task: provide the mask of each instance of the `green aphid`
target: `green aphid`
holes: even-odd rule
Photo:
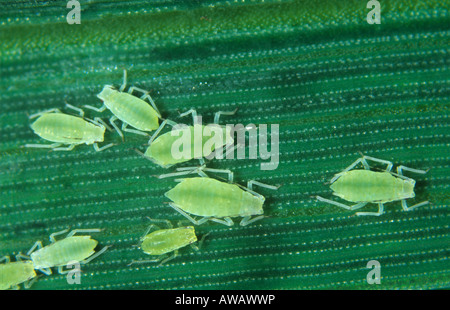
[[[364,155],[348,167],[333,177],[330,182],[333,194],[343,199],[357,204],[350,206],[318,196],[315,196],[318,200],[350,210],[356,210],[361,208],[370,203],[377,203],[379,208],[378,212],[357,212],[356,215],[373,215],[378,216],[384,213],[384,203],[386,203],[400,200],[403,210],[408,211],[430,203],[426,201],[407,207],[406,199],[415,197],[414,189],[416,181],[403,175],[403,170],[421,174],[425,174],[427,171],[409,168],[404,166],[397,166],[397,173],[392,172],[393,163]],[[366,159],[388,165],[385,171],[371,171]],[[360,163],[363,165],[364,169],[351,170]]]

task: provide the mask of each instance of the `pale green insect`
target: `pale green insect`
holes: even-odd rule
[[[83,119],[84,113],[82,110],[68,104],[65,106],[74,109],[80,112],[80,117],[64,114],[59,109],[54,109],[32,115],[30,119],[40,116],[31,126],[32,130],[39,136],[44,139],[56,143],[52,144],[26,144],[25,147],[36,148],[50,148],[56,151],[70,151],[76,146],[82,144],[93,145],[96,151],[101,151],[112,146],[112,143],[99,148],[97,142],[104,142],[104,134],[107,127],[101,119],[97,118],[93,120],[87,120]],[[68,145],[68,147],[61,147],[61,145]]]
[[[86,104],[85,107],[94,110],[98,112],[102,112],[108,109],[114,114],[110,119],[111,124],[119,134],[123,141],[124,137],[123,134],[114,122],[118,119],[122,121],[122,130],[142,135],[149,135],[144,131],[152,131],[158,128],[161,115],[149,94],[149,92],[136,87],[130,87],[127,93],[122,91],[126,88],[127,79],[126,70],[124,70],[124,74],[123,83],[117,91],[113,86],[109,85],[104,86],[103,90],[96,96],[103,101],[103,105],[100,109]],[[138,91],[144,94],[139,98],[132,95],[133,91]],[[128,124],[129,125],[137,129],[127,129]],[[145,100],[148,99],[150,106]]]
[[[63,239],[56,241],[55,236],[66,233],[68,229],[51,234],[50,237],[51,244],[47,246],[43,247],[41,241],[37,241],[28,252],[26,257],[24,254],[22,257],[31,260],[34,266],[34,269],[39,270],[47,275],[53,274],[50,268],[54,267],[58,267],[58,273],[63,274],[68,272],[71,270],[63,270],[63,267],[73,263],[86,264],[106,251],[108,247],[105,247],[96,253],[94,250],[98,243],[97,241],[88,236],[75,236],[76,233],[84,233],[99,232],[101,229],[77,229],[72,231]]]
[[[333,194],[341,198],[357,204],[350,206],[318,196],[315,197],[320,201],[326,202],[352,211],[359,209],[370,203],[377,203],[379,208],[378,212],[357,212],[356,215],[373,215],[378,216],[384,213],[384,203],[401,200],[403,210],[408,211],[421,206],[428,204],[428,200],[409,207],[407,206],[406,199],[415,197],[414,189],[416,180],[403,176],[402,171],[405,170],[417,173],[424,174],[428,171],[414,169],[403,166],[397,166],[397,173],[392,172],[393,163],[372,157],[363,155],[348,167],[333,177],[330,182]],[[371,171],[366,159],[384,164],[388,164],[386,170],[381,172]],[[360,163],[363,165],[364,169],[351,170]]]
[[[194,122],[193,126],[179,125],[169,120],[165,120],[151,138],[149,142],[149,146],[144,154],[137,152],[141,154],[146,158],[164,168],[180,163],[188,161],[195,158],[200,160],[200,164],[203,165],[204,161],[203,157],[208,158],[212,156],[214,151],[219,151],[225,149],[229,152],[234,149],[230,148],[234,142],[232,135],[232,129],[227,126],[218,126],[219,120],[221,114],[229,115],[233,115],[237,109],[231,112],[226,112],[220,111],[215,113],[214,124],[206,125],[202,125],[198,121],[197,112],[193,109],[191,109],[179,116],[184,116],[188,114],[192,114]],[[179,149],[185,146],[176,144],[181,140],[186,139],[186,135],[189,143],[189,150],[182,156],[177,156],[174,152],[174,148]],[[173,127],[172,131],[166,133],[158,136],[159,133],[167,123]],[[217,134],[219,139],[214,139]]]
[[[135,263],[160,262],[161,265],[174,258],[178,255],[178,250],[186,246],[191,245],[196,251],[199,248],[192,243],[198,242],[194,227],[192,226],[173,228],[172,224],[167,220],[156,220],[148,218],[154,222],[164,222],[170,228],[166,229],[161,229],[154,224],[150,225],[147,231],[141,239],[140,247],[145,254],[159,256],[158,258],[149,260],[134,261],[128,265]],[[166,253],[175,252],[172,256],[167,257]],[[200,246],[206,236],[205,235],[199,243]],[[150,231],[155,228],[158,229],[150,233]]]
[[[234,224],[230,217],[243,217],[240,223],[241,227],[247,225],[263,218],[263,205],[266,198],[252,190],[252,186],[256,185],[274,190],[278,189],[278,187],[265,184],[252,180],[247,183],[247,188],[236,184],[232,184],[233,178],[233,174],[230,170],[212,169],[203,167],[192,169],[192,167],[176,169],[178,172],[159,176],[159,178],[184,175],[192,173],[197,173],[202,177],[187,178],[183,179],[172,189],[164,194],[173,202],[168,204],[180,213],[193,223],[197,225],[201,224],[209,220],[229,226]],[[223,173],[228,173],[228,183],[219,181],[215,179],[210,178],[204,173],[205,171]],[[197,221],[188,214],[204,217]]]
[[[18,257],[16,262],[10,262],[10,257],[6,256],[2,258],[1,257],[0,262],[3,261],[6,263],[0,264],[0,290],[4,290],[13,288],[18,289],[20,284],[25,282],[24,287],[29,288],[33,282],[36,276],[33,263],[29,260],[25,261],[21,261]]]

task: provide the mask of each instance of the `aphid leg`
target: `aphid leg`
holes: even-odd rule
[[[89,105],[84,105],[82,106],[91,110],[93,110],[100,113],[105,111],[107,109],[106,105],[101,106],[103,107],[97,108],[96,107]]]
[[[130,266],[134,264],[151,263],[160,262],[161,260],[161,258],[156,258],[158,259],[144,260],[140,260],[138,261],[134,260],[130,262],[127,266]]]
[[[38,278],[39,277],[35,277],[31,279],[26,281],[25,283],[24,281],[24,287],[25,289],[29,289],[34,283]]]
[[[48,113],[59,112],[57,113],[62,113],[59,109],[55,108],[51,109],[44,111],[33,114],[29,116],[29,119],[32,119],[44,114]]]
[[[73,236],[78,233],[88,233],[99,232],[102,230],[100,229],[74,229],[76,230],[72,230],[65,238],[68,238]]]
[[[219,111],[215,113],[214,122],[214,124],[219,124],[219,119],[221,115],[229,115],[227,116],[233,115],[237,112],[238,108],[234,109],[236,110],[230,111]]]
[[[401,202],[403,210],[408,211],[409,211],[418,207],[429,204],[429,201],[425,201],[414,205],[410,207],[409,208],[405,199],[402,199]]]
[[[388,166],[385,171],[390,171],[392,168],[393,163],[383,160],[377,159],[372,157],[366,156],[361,153],[362,157],[358,159],[346,168],[340,172],[334,175],[332,179],[331,178],[330,183],[334,183],[342,174],[353,169],[355,167],[360,163],[362,164],[365,170],[370,170],[370,167],[367,162],[366,159],[374,161],[383,163],[388,164]]]
[[[169,203],[170,206],[174,209],[180,213],[185,217],[191,222],[196,225],[200,225],[208,221],[208,218],[203,218],[199,220],[198,221],[193,218],[185,212],[179,208],[179,207],[172,203]]]
[[[145,136],[148,136],[149,134],[143,131],[132,129],[127,128],[128,124],[126,123],[122,123],[122,131],[133,133]]]
[[[179,172],[164,174],[157,176],[156,177],[160,179],[165,178],[177,176],[187,175],[190,174],[195,173],[195,170],[191,169],[188,170]],[[191,168],[193,167],[188,167]]]
[[[410,168],[401,165],[397,167],[397,172],[398,174],[403,176],[403,170],[409,171],[414,173],[423,174],[427,173],[429,171],[427,170],[422,170]]]
[[[196,245],[193,243],[189,245],[196,251],[199,251],[202,246],[205,239],[211,232],[206,233],[208,234],[203,235],[201,239],[199,240],[197,245]]]
[[[370,168],[366,161],[365,161],[364,157],[362,157],[358,159],[346,168],[340,172],[334,175],[330,182],[331,183],[335,182],[342,174],[350,170],[351,170],[361,162],[366,170],[370,170]]]
[[[28,260],[32,259],[28,256],[21,253],[19,253],[15,256],[17,261]]]
[[[243,218],[240,223],[240,226],[245,226],[250,224],[256,221],[263,219],[265,217],[264,215],[260,215],[253,218],[250,216],[243,217]]]
[[[327,199],[324,198],[319,196],[316,196],[316,199],[320,201],[324,202],[337,206],[344,208],[344,209],[353,211],[359,209],[363,207],[368,203],[366,202],[361,202],[356,204],[352,206],[348,206],[344,204]]]
[[[111,147],[115,145],[116,144],[112,143],[105,145],[101,147],[98,147],[98,143],[94,143],[93,146],[95,150],[95,151],[99,152]]]
[[[170,120],[167,119],[163,121],[158,128],[151,137],[148,143],[149,146],[153,141],[154,141],[161,131],[165,126],[167,124],[172,126],[173,127],[178,124]]]
[[[24,147],[31,148],[51,148],[53,149],[62,145],[62,143],[55,143],[53,144],[28,144],[24,145]]]
[[[74,149],[78,144],[72,144],[66,147],[61,147],[53,148],[54,151],[70,151]]]
[[[335,182],[339,177],[345,173],[346,172],[342,172],[335,174],[331,180],[330,180],[329,184],[331,184]]]
[[[192,114],[193,120],[193,124],[197,124],[198,122],[198,118],[197,113],[195,109],[191,108],[191,109],[185,112],[180,114],[179,117],[183,117],[189,114]]]
[[[37,269],[46,275],[48,276],[52,274],[52,272],[50,268],[39,268],[41,269]]]
[[[157,113],[159,118],[161,119],[161,114],[157,107],[155,103],[149,94],[149,92],[147,91],[145,91],[144,95],[140,97],[143,100],[147,99],[148,100],[150,104]]]
[[[101,125],[105,127],[108,131],[112,132],[114,130],[108,125],[107,125],[105,121],[102,121],[104,120],[98,117],[95,117],[93,121],[91,119],[91,122],[95,124],[100,126]]]
[[[222,224],[228,226],[233,226],[234,224],[234,223],[230,217],[225,217],[224,219],[220,219],[211,217],[212,218],[207,218],[207,219],[217,223]]]
[[[165,223],[165,225],[169,228],[173,228],[173,227],[172,223],[168,220],[164,219],[153,219],[147,216],[147,219],[152,222],[157,223]]]
[[[221,169],[207,168],[203,166],[199,168],[199,170],[208,172],[217,173],[223,173],[227,174],[229,183],[233,183],[234,175],[232,171],[227,169]]]
[[[155,228],[158,230],[160,229],[157,225],[153,224],[151,224],[147,229],[143,235],[141,236],[139,240],[142,241],[144,239],[147,234],[149,234],[152,229]]]
[[[139,155],[155,164],[160,166],[164,168],[168,168],[172,166],[173,165],[162,165],[156,161],[152,158],[145,155],[144,153],[137,149],[133,148],[134,151]],[[158,177],[157,175],[156,177]]]
[[[160,266],[168,262],[169,261],[175,259],[178,254],[178,250],[175,250],[173,254],[173,255],[170,256],[162,260],[158,265],[159,266]]]
[[[164,178],[176,176],[180,176],[190,174],[196,173],[203,177],[209,177],[201,170],[203,170],[203,166],[199,167],[183,167],[175,169],[179,172],[160,175],[161,176],[155,176],[158,178]]]
[[[57,242],[56,241],[55,236],[57,236],[63,234],[64,234],[69,231],[69,229],[65,229],[63,230],[58,232],[52,233],[49,237],[50,241],[53,243]]]
[[[364,155],[363,154],[363,159],[369,160],[380,163],[385,164],[387,165],[386,170],[388,172],[392,171],[393,163],[389,161],[376,158]]]
[[[105,252],[110,246],[106,246],[88,258],[80,262],[80,264],[87,264],[91,261],[99,256]]]
[[[253,190],[253,184],[258,186],[260,187],[267,188],[273,190],[279,190],[277,189],[281,186],[275,186],[266,184],[258,181],[253,180],[249,180],[251,181],[248,181],[247,186],[250,190]]]
[[[279,186],[267,185],[269,184],[262,183],[258,181],[253,180],[249,180],[247,183],[247,188],[243,188],[247,191],[260,198],[261,199],[266,199],[262,195],[258,193],[253,190],[253,184],[261,187],[270,189],[275,190],[276,190],[280,187]]]
[[[124,92],[122,91],[126,88],[127,82],[127,74],[126,69],[124,69],[123,82],[120,88],[119,89],[120,92]]]
[[[84,116],[84,112],[83,110],[72,105],[66,102],[65,102],[66,107],[78,112],[81,117],[83,118]]]
[[[8,263],[10,262],[10,257],[8,256],[4,256],[0,258],[0,264],[1,262]]]
[[[377,211],[379,212],[357,212],[356,215],[359,216],[364,216],[368,215],[379,216],[383,214],[384,212],[384,205],[382,203],[378,203],[379,210]]]
[[[119,135],[121,138],[123,142],[124,140],[124,136],[120,129],[118,127],[115,123],[115,120],[117,120],[117,117],[116,116],[112,116],[109,121],[110,121],[111,125],[112,125]]]
[[[43,246],[42,247],[42,242],[40,241],[36,241],[34,245],[32,247],[27,253],[27,256],[30,256],[31,253],[35,251],[36,247],[37,249],[41,249]]]

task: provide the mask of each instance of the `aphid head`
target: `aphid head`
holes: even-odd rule
[[[32,253],[31,253],[30,257],[34,265],[35,270],[36,269],[47,268],[53,267],[52,265],[47,262],[46,256],[42,254],[44,252],[36,251]]]
[[[411,179],[406,179],[408,180],[401,180],[403,181],[402,185],[402,189],[401,196],[404,198],[411,198],[415,197],[414,189],[415,185],[415,181]]]
[[[247,194],[249,195],[245,195],[242,197],[243,203],[243,209],[242,207],[240,216],[256,215],[260,215],[264,213],[263,208],[263,206],[265,199],[263,196],[257,196],[250,193]]]
[[[100,99],[106,104],[109,100],[109,99],[113,94],[118,92],[113,86],[109,85],[105,85],[103,89],[97,96]]]
[[[106,128],[102,125],[100,126],[99,126],[94,130],[96,130],[96,134],[94,135],[89,137],[92,143],[99,142],[103,142],[104,140],[104,135]]]

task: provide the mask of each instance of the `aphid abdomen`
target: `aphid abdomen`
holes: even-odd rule
[[[116,91],[105,101],[105,104],[111,111],[118,118],[135,128],[144,131],[151,131],[156,129],[159,127],[158,114],[147,102],[130,94]]]
[[[19,261],[17,262],[11,262],[0,265],[0,290],[8,289],[21,283],[36,277],[36,274],[34,270],[34,264],[30,261]]]
[[[67,264],[71,261],[76,261],[80,262],[93,254],[98,242],[90,238],[90,236],[73,236],[58,241],[43,248],[35,252],[31,253],[31,259],[33,260],[36,269],[43,268],[48,268],[58,266],[63,266]]]
[[[198,177],[185,179],[172,189],[165,194],[171,200],[185,211],[191,214],[208,217],[230,217],[263,214],[262,206],[263,202],[251,194],[241,189],[237,185],[221,182],[215,179]]]
[[[172,229],[164,229],[152,232],[144,237],[141,246],[142,250],[146,253],[152,255],[160,255],[171,252],[188,245],[197,241],[197,236],[196,238],[194,227],[190,226],[188,227],[183,227]]]
[[[355,202],[379,202],[383,203],[404,198],[402,194],[405,180],[398,178],[387,172],[377,172],[369,170],[353,170],[346,172],[335,181],[331,186],[331,188],[334,192],[334,194],[348,201]]]
[[[34,132],[42,138],[54,142],[70,144],[83,144],[81,143],[91,144],[95,142],[102,142],[105,129],[90,123],[89,123],[81,118],[60,113],[47,113],[38,118],[31,126]]]
[[[203,157],[203,154],[193,154],[196,149],[194,143],[194,126],[190,126],[183,129],[176,129],[172,131],[159,136],[156,140],[154,140],[146,151],[144,155],[153,159],[157,163],[162,166],[173,165],[178,163],[185,162],[195,157]],[[191,147],[189,156],[174,156],[172,149],[176,141],[182,139],[183,130],[189,130],[190,136]],[[177,151],[183,154],[182,144]],[[201,151],[203,148],[196,148]]]
[[[152,159],[158,164],[162,166],[173,165],[179,163],[188,161],[194,158],[200,158],[208,156],[217,148],[222,147],[233,142],[230,129],[225,127],[216,128],[217,133],[205,126],[197,124],[193,126],[188,126],[181,128],[174,129],[171,131],[161,135],[151,143],[144,155]],[[189,146],[190,150],[184,150],[184,145],[179,142],[184,140],[185,135],[189,136],[185,139],[190,142]],[[222,143],[212,143],[208,141],[214,137],[214,142],[220,140]],[[222,133],[222,137],[215,139],[215,135],[221,133]],[[175,150],[179,154],[174,154]],[[197,138],[202,136],[202,139]]]

